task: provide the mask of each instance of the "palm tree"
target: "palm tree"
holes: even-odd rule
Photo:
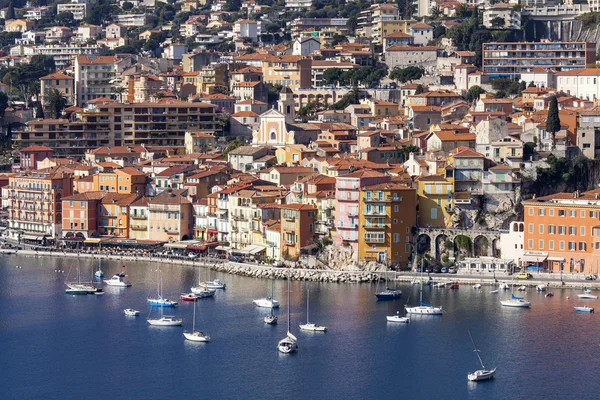
[[[62,92],[57,89],[52,89],[48,95],[47,100],[45,105],[51,116],[55,118],[59,118],[61,114],[67,103],[67,99],[65,97]]]
[[[113,91],[114,93],[117,98],[117,101],[122,103],[122,100],[123,94],[127,92],[127,88],[120,86],[118,86],[113,89]]]

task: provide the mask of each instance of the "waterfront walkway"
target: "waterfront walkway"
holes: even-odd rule
[[[379,272],[356,270],[349,271],[296,268],[279,268],[263,264],[230,262],[225,259],[206,257],[198,257],[191,259],[186,257],[150,255],[127,255],[103,253],[93,253],[58,251],[0,249],[0,254],[13,254],[21,256],[46,257],[73,257],[87,259],[103,259],[124,262],[152,262],[208,268],[216,271],[260,278],[286,279],[292,273],[292,279],[332,282],[347,282],[354,283],[375,281],[380,278],[394,279],[394,272]],[[477,272],[459,271],[459,274],[420,274],[412,272],[396,272],[396,280],[400,282],[410,282],[416,280],[425,280],[429,279],[435,282],[458,282],[465,285],[479,283],[486,285],[492,285],[502,282],[511,283],[511,276],[506,273]],[[532,279],[526,280],[514,279],[515,286],[536,286],[543,283],[549,287],[600,288],[600,281],[593,281],[585,280],[583,274],[561,274],[534,273]]]

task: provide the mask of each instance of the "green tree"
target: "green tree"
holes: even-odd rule
[[[57,89],[52,89],[49,93],[47,98],[46,107],[52,118],[60,118],[60,116],[67,103],[67,101],[63,94]]]
[[[115,95],[115,99],[119,102],[123,102],[123,94],[127,92],[127,88],[121,86],[117,86],[113,88],[113,94]]]
[[[500,28],[505,26],[505,21],[503,18],[499,17],[496,17],[490,20],[490,22],[491,26],[496,28]]]
[[[420,148],[412,144],[402,148],[401,151],[403,158],[404,161],[408,160],[410,152],[411,153],[418,153],[420,150]]]
[[[8,106],[9,102],[9,98],[8,97],[5,93],[1,92],[0,93],[0,118],[4,118],[5,110]]]
[[[235,149],[236,149],[241,146],[241,143],[239,142],[240,141],[236,139],[228,143],[227,147],[225,149],[222,154],[227,160],[228,156],[229,152],[230,152]]]
[[[425,92],[425,90],[423,86],[424,85],[418,84],[415,90],[415,94],[420,94]]]
[[[69,12],[62,12],[56,16],[56,21],[59,25],[68,27],[73,25],[74,18],[73,13]]]
[[[467,92],[466,97],[467,102],[471,103],[475,100],[479,99],[481,94],[485,92],[484,91],[480,86],[477,85],[473,85]]]
[[[132,9],[134,7],[133,3],[127,1],[123,3],[122,8],[124,11],[128,11]]]
[[[227,0],[226,3],[226,10],[232,12],[240,11],[241,6],[242,4],[241,0]]]
[[[341,69],[337,68],[328,68],[323,72],[322,79],[323,83],[328,85],[332,84],[336,84],[340,79],[340,75],[341,75],[343,71]]]
[[[555,136],[557,132],[561,130],[561,125],[559,116],[558,105],[556,96],[552,96],[550,101],[547,115],[546,126],[546,132],[550,133],[552,142],[552,149],[556,148],[555,147]]]
[[[5,15],[5,19],[8,20],[15,19],[16,16],[15,15],[14,5],[12,1],[11,1],[8,6],[8,8]]]
[[[392,70],[389,75],[390,79],[396,80],[401,83],[405,83],[411,81],[420,79],[424,74],[425,70],[421,67],[413,66],[409,66],[404,68]]]

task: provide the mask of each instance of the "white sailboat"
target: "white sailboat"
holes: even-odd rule
[[[408,314],[436,315],[442,315],[443,311],[441,306],[438,307],[429,305],[430,304],[423,303],[423,285],[420,285],[420,299],[419,306],[409,307],[405,304],[405,309]]]
[[[67,288],[65,291],[66,294],[77,295],[83,295],[100,293],[104,292],[102,288],[98,288],[91,283],[82,283],[80,276],[80,268],[78,262],[77,267],[77,282],[66,283]]]
[[[397,311],[396,315],[388,316],[386,316],[386,320],[389,322],[404,323],[410,323],[410,318],[408,317],[404,317],[400,316],[400,311]]]
[[[502,300],[500,301],[502,306],[508,307],[519,308],[528,308],[531,306],[531,302],[527,301],[522,297],[518,297],[514,295],[514,273],[513,271],[512,280],[512,287],[511,298],[506,300]]]
[[[184,334],[185,339],[196,342],[208,342],[211,340],[210,336],[209,336],[203,332],[195,330],[196,310],[196,302],[194,302],[193,319],[193,323],[192,332],[190,332],[184,331],[183,336]]]
[[[104,277],[104,273],[101,268],[101,264],[100,259],[98,259],[98,263],[97,270],[95,272],[95,276],[96,278],[100,278]]]
[[[279,308],[280,305],[279,301],[274,299],[274,280],[272,280],[272,285],[271,296],[269,297],[258,299],[253,300],[253,302],[256,306],[266,308]]]
[[[307,320],[306,324],[300,324],[299,326],[301,330],[314,331],[318,331],[323,332],[327,331],[327,327],[314,324],[309,322],[309,289],[307,289]]]
[[[496,372],[496,368],[489,370],[486,369],[479,354],[479,350],[477,349],[474,341],[470,331],[469,330],[469,335],[473,345],[482,369],[468,374],[468,381],[479,381],[488,380],[494,378],[495,372]]]
[[[290,319],[290,278],[288,275],[288,325],[287,336],[283,339],[279,341],[278,346],[278,351],[285,354],[289,354],[298,351],[297,339],[290,331],[291,322]]]
[[[277,324],[278,321],[278,317],[273,313],[273,309],[271,309],[269,314],[266,315],[263,319],[266,324],[273,325]]]
[[[160,269],[158,270],[159,280],[158,286],[159,290],[158,299],[152,299],[152,303],[149,298],[148,300],[152,311],[152,306],[158,305],[160,308],[160,318],[148,318],[147,321],[150,325],[155,326],[181,326],[183,321],[175,316],[164,315],[164,308],[167,303],[174,303],[166,299],[164,299],[162,295],[162,279]],[[175,305],[178,303],[174,301]]]

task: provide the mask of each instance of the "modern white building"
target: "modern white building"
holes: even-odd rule
[[[483,12],[483,25],[489,29],[493,28],[512,29],[521,29],[521,12],[514,10],[514,6],[506,3],[499,3],[497,4],[488,5]],[[497,24],[501,19],[503,24]]]
[[[35,54],[39,54],[53,57],[57,68],[61,68],[73,63],[75,57],[82,54],[91,55],[98,53],[98,48],[96,45],[82,46],[74,44],[61,44],[59,45],[53,45],[35,46]]]
[[[95,99],[103,97],[110,97],[113,89],[113,81],[116,77],[117,66],[118,58],[114,56],[92,56],[82,55],[76,57],[74,66],[75,74],[75,97],[76,105],[81,107],[89,101]]]
[[[57,6],[57,14],[69,12],[73,14],[73,20],[82,20],[86,18],[88,14],[88,7],[87,0],[72,0],[71,3],[59,4]]]
[[[524,247],[524,222],[520,221],[511,222],[508,232],[500,233],[500,246],[503,259],[512,261],[518,264],[525,252]]]
[[[600,69],[588,68],[562,72],[557,73],[556,76],[557,91],[561,91],[575,97],[584,100],[594,100],[600,98]]]
[[[312,5],[312,0],[285,0],[285,5],[286,9],[299,10],[306,9],[310,9]]]
[[[255,41],[258,39],[259,31],[259,25],[257,21],[249,20],[239,20],[235,22],[233,32],[237,38],[249,38]]]
[[[292,53],[294,55],[303,55],[312,54],[319,50],[321,46],[320,42],[317,38],[311,37],[302,37],[300,38],[296,38],[293,44],[293,48]]]
[[[119,15],[115,15],[114,18],[115,23],[128,27],[140,27],[146,25],[149,21],[149,14],[121,14]]]

